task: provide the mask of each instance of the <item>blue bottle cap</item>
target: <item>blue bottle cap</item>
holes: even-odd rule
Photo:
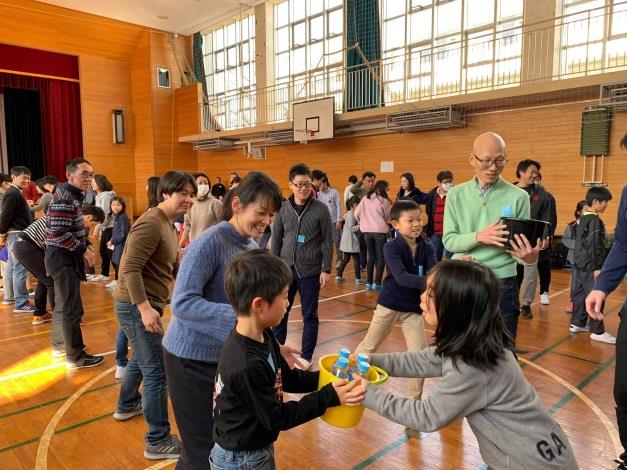
[[[357,361],[358,363],[363,361],[364,362],[368,362],[368,358],[367,354],[361,353],[357,356]]]
[[[364,361],[360,361],[358,365],[358,369],[360,373],[366,373],[370,368],[370,364]]]
[[[337,360],[336,365],[340,368],[344,368],[348,367],[349,363],[348,358],[344,357],[341,357]]]
[[[341,348],[339,352],[339,355],[342,357],[350,358],[350,350],[346,348]]]

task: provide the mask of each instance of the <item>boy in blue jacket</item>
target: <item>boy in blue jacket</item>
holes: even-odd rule
[[[428,272],[437,262],[435,250],[432,244],[422,237],[422,223],[420,207],[413,200],[399,200],[391,207],[390,218],[393,227],[400,235],[384,245],[384,258],[388,273],[384,281],[371,322],[366,336],[356,348],[356,353],[374,353],[390,333],[397,321],[400,323],[408,351],[419,351],[427,345],[422,314],[420,307],[420,296],[425,287],[425,280]],[[409,393],[411,398],[421,399],[423,379],[411,379]],[[406,432],[411,435],[411,429]]]

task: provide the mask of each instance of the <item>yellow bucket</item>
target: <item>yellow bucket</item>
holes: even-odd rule
[[[331,425],[342,428],[348,428],[356,426],[359,423],[364,411],[364,406],[346,406],[342,405],[328,408],[325,414],[321,418],[326,422]],[[331,373],[332,369],[338,358],[337,354],[332,355],[326,355],[320,358],[319,363],[319,367],[320,371],[318,389],[319,389],[331,382],[340,379]],[[381,384],[387,380],[388,374],[381,369],[375,366],[371,366],[368,375],[368,379],[372,384],[377,385]]]

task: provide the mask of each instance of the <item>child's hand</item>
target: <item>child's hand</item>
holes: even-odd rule
[[[349,382],[345,378],[332,383],[336,393],[342,405],[351,406],[358,406],[364,398],[367,386],[367,382],[359,378]]]

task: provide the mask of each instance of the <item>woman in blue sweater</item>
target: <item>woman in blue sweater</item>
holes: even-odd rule
[[[206,469],[213,444],[212,431],[213,427],[212,404],[214,381],[218,359],[224,343],[235,324],[235,314],[224,291],[224,272],[231,260],[241,253],[257,247],[256,239],[261,237],[282,204],[282,193],[277,184],[265,174],[253,171],[244,178],[225,203],[225,211],[227,219],[205,231],[188,246],[180,267],[172,300],[172,319],[163,340],[164,360],[169,391],[176,420],[182,440],[182,451],[176,469]]]

